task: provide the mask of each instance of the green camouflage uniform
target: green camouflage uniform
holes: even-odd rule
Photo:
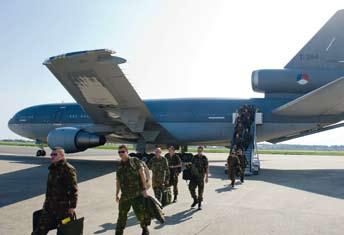
[[[247,162],[246,158],[244,154],[240,155],[238,155],[238,158],[240,162],[240,165],[241,171],[239,172],[240,174],[241,181],[245,180],[244,179],[245,170]]]
[[[142,194],[143,189],[140,176],[139,171],[143,166],[140,160],[130,156],[127,162],[121,162],[117,171],[116,178],[120,185],[121,193],[119,204],[119,210],[117,223],[116,230],[116,234],[122,234],[127,222],[127,214],[132,206],[136,216],[139,221],[142,228],[146,227],[150,224],[150,220],[147,216],[145,212],[145,207],[144,198]]]
[[[181,168],[170,168],[170,177],[169,184],[173,186],[173,192],[175,196],[178,195],[178,178]],[[175,153],[172,157],[168,152],[165,156],[168,161],[169,167],[174,166],[181,165],[181,161],[180,157],[176,154]]]
[[[161,156],[161,158],[160,159],[155,156],[151,160],[149,164],[149,168],[152,170],[153,174],[152,181],[152,185],[156,199],[158,199],[161,203],[162,201],[162,196],[165,186],[165,182],[169,180],[170,178],[170,170],[168,164],[168,162],[166,158]]]
[[[231,185],[234,186],[235,180],[235,176],[237,171],[239,170],[241,173],[240,162],[240,161],[238,157],[237,156],[233,156],[229,155],[228,159],[227,157],[228,174],[229,178],[231,181]]]
[[[191,169],[192,175],[191,179],[189,183],[189,188],[191,195],[194,200],[198,200],[198,202],[202,202],[203,198],[204,184],[204,178],[208,168],[208,160],[206,156],[204,155],[199,156],[198,154],[194,156],[193,157],[191,161]],[[198,198],[196,194],[196,189],[198,186]]]
[[[76,208],[78,195],[77,180],[76,171],[74,167],[65,160],[61,160],[55,164],[51,164],[49,167],[49,171],[47,183],[46,197],[45,200],[42,213],[40,218],[38,227],[36,229],[32,234],[37,235],[44,235],[48,233],[49,229],[55,227],[60,224],[61,220],[69,216],[68,211],[69,208]]]

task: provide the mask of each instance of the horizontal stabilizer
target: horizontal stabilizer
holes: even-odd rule
[[[302,96],[296,99],[273,110],[273,114],[279,115],[290,116],[310,116],[329,115],[333,115],[340,114],[344,112],[344,77],[341,77],[329,83]]]

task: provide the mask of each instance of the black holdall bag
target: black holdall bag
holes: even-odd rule
[[[82,235],[83,233],[83,231],[84,217],[77,219],[75,213],[71,221],[65,224],[60,224],[57,229],[57,235]]]
[[[192,176],[191,168],[189,167],[188,167],[184,169],[183,172],[182,176],[183,180],[191,180]]]
[[[40,220],[43,210],[44,209],[42,209],[35,211],[33,214],[33,230],[34,232],[39,225]],[[57,228],[57,223],[54,223],[50,225],[49,230],[53,230]]]

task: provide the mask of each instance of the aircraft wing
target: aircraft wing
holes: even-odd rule
[[[332,115],[339,114],[344,112],[344,77],[341,77],[327,84],[304,95],[296,99],[273,110],[273,114],[279,115],[290,116],[302,116],[325,115]]]
[[[121,70],[118,65],[127,62],[122,58],[113,56],[114,52],[110,50],[101,49],[97,50],[75,52],[49,58],[44,63],[78,103],[82,106],[95,123],[99,123],[111,125],[119,122],[123,123],[133,132],[143,132],[145,121],[150,115],[149,111]]]

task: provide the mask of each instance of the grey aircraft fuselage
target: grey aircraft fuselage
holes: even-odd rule
[[[277,107],[286,103],[293,99],[283,98],[264,98],[242,99],[201,98],[189,99],[144,100],[144,103],[148,108],[154,119],[154,123],[158,123],[161,126],[150,127],[150,120],[146,124],[145,131],[150,131],[151,129],[163,131],[158,137],[154,144],[176,144],[181,145],[200,144],[229,145],[233,132],[233,115],[240,106],[247,104],[256,106],[263,115],[263,124],[257,126],[257,141],[263,141],[280,137],[280,136],[318,127],[326,124],[338,122],[343,119],[343,115],[339,115],[302,117],[283,117],[272,114],[272,110]],[[107,138],[109,142],[136,142],[138,137],[115,126],[107,126],[99,124],[94,124],[89,117],[78,104],[65,104],[51,104],[34,106],[22,110],[15,114],[8,124],[9,128],[14,132],[25,137],[43,142],[47,142],[47,137],[50,131],[60,127],[75,127],[84,129],[94,133],[108,133]],[[167,129],[168,133],[163,132]]]

